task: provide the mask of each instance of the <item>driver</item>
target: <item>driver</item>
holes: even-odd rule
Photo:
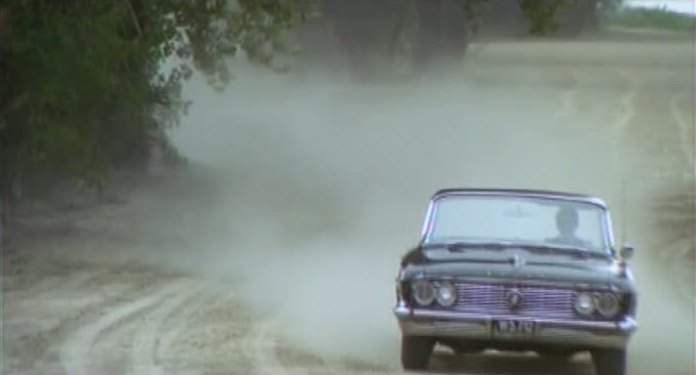
[[[559,209],[556,215],[556,223],[559,234],[555,237],[548,240],[547,241],[552,243],[577,247],[586,248],[590,247],[588,243],[575,235],[578,226],[579,218],[577,211],[574,208],[565,206]]]

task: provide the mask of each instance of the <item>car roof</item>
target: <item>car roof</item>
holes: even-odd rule
[[[526,189],[490,188],[448,188],[441,189],[434,193],[431,199],[436,199],[451,195],[501,195],[552,199],[567,200],[593,204],[606,209],[606,203],[601,199],[593,196],[582,194],[569,192],[548,190]]]

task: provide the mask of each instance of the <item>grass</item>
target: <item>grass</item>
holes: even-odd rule
[[[680,13],[670,11],[663,8],[626,8],[615,12],[604,15],[605,25],[632,28],[659,29],[670,31],[693,31],[696,19],[696,16]]]

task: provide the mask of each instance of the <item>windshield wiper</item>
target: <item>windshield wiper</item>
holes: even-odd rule
[[[445,244],[448,250],[453,252],[462,250],[475,248],[478,249],[483,249],[502,250],[517,246],[517,245],[511,242],[500,241],[490,242],[476,242],[459,241],[455,242],[450,242]]]
[[[568,254],[581,258],[586,259],[591,257],[605,259],[612,257],[608,254],[602,253],[584,248],[568,245],[557,245],[535,244],[518,244],[517,246],[533,252]]]
[[[571,255],[582,259],[593,258],[607,259],[611,257],[609,254],[602,253],[579,247],[568,245],[527,244],[523,243],[508,241],[491,241],[487,242],[465,241],[456,241],[447,243],[431,244],[425,248],[440,248],[445,247],[451,252],[461,252],[470,249],[479,249],[502,250],[513,248],[519,248],[538,253],[543,253],[547,254],[551,253]]]

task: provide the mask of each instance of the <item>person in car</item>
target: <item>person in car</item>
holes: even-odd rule
[[[556,224],[559,234],[555,237],[549,239],[546,241],[555,244],[570,246],[588,249],[590,248],[590,244],[586,241],[576,236],[575,233],[579,224],[579,216],[577,210],[572,207],[564,206],[559,209],[556,215]]]

